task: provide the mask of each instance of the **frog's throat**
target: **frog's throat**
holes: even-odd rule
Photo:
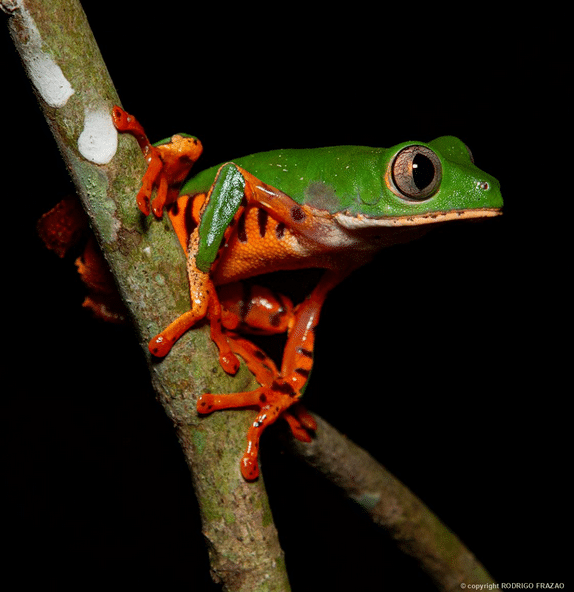
[[[477,209],[466,209],[446,211],[445,212],[439,211],[411,215],[387,217],[374,218],[363,215],[351,215],[344,212],[335,213],[333,217],[339,225],[347,229],[352,230],[366,228],[389,227],[406,227],[440,223],[456,220],[462,220],[486,218],[501,215],[503,211],[499,208],[481,208]]]

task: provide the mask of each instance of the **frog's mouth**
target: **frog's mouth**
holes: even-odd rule
[[[353,230],[385,228],[389,228],[412,227],[447,222],[457,220],[464,220],[486,218],[502,215],[502,208],[479,208],[477,209],[464,209],[458,210],[429,212],[422,214],[374,218],[359,214],[351,215],[345,212],[338,212],[333,216],[339,225],[349,230]]]

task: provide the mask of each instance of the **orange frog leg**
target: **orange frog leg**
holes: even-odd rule
[[[317,427],[314,417],[288,392],[282,393],[278,387],[279,373],[273,361],[251,342],[235,334],[230,334],[230,341],[233,351],[245,360],[249,369],[255,376],[261,387],[253,391],[236,393],[232,395],[205,394],[197,401],[198,413],[209,413],[216,410],[234,409],[248,407],[259,407],[259,412],[247,433],[247,446],[240,464],[241,472],[245,479],[250,480],[256,479],[259,473],[257,461],[260,438],[265,428],[275,422],[281,415],[287,422],[295,438],[306,443],[312,441],[308,431],[315,431]]]
[[[211,338],[218,347],[220,364],[225,371],[231,374],[235,374],[239,368],[239,361],[231,349],[228,338],[223,332],[222,321],[222,309],[213,282],[208,274],[195,268],[193,273],[189,273],[191,298],[193,308],[179,317],[157,335],[151,339],[148,346],[151,353],[157,357],[165,357],[169,352],[176,341],[195,324],[204,318],[209,321]]]
[[[152,145],[148,139],[141,124],[132,116],[116,105],[112,111],[112,118],[115,126],[121,133],[129,133],[135,137],[148,164],[148,168],[142,179],[142,186],[136,199],[140,211],[147,216],[150,212],[150,207],[156,217],[161,218],[164,207],[176,201],[181,186],[193,165],[202,153],[202,146],[198,139],[188,135],[176,134],[168,140]],[[156,197],[151,201],[153,188],[157,188]]]
[[[91,310],[95,317],[105,321],[119,324],[125,322],[127,316],[127,312],[118,292],[111,272],[96,242],[95,236],[89,231],[88,218],[81,206],[78,198],[74,196],[65,198],[49,211],[42,216],[37,225],[38,234],[48,249],[53,250],[61,259],[81,242],[85,242],[82,253],[75,261],[79,274],[88,291],[82,306]]]
[[[234,351],[244,359],[249,369],[263,387],[272,387],[275,380],[279,379],[279,373],[273,361],[261,350],[255,346],[252,342],[237,335],[233,335],[232,347]],[[294,437],[302,442],[311,442],[311,437],[309,433],[317,429],[316,421],[300,402],[293,401],[289,408],[282,412],[281,417],[286,420]],[[248,450],[257,451],[260,435],[264,428],[258,433],[257,429],[252,426],[248,433]],[[266,409],[262,409],[254,424],[258,423],[259,416],[266,413]],[[254,406],[260,406],[260,396]],[[222,395],[226,400],[230,395]],[[258,393],[260,389],[256,389],[253,393]]]
[[[222,309],[222,323],[226,330],[253,334],[268,335],[286,333],[293,316],[293,303],[287,296],[277,293],[265,287],[257,285],[250,285],[245,282],[237,282],[221,286],[217,289]]]
[[[182,196],[170,210],[169,215],[181,245],[187,256],[187,270],[192,308],[174,321],[149,341],[149,351],[158,358],[167,355],[174,344],[183,334],[203,318],[209,320],[211,336],[219,351],[219,362],[223,369],[230,374],[235,374],[239,368],[239,361],[231,349],[227,335],[223,332],[222,317],[222,308],[211,275],[211,271],[204,271],[198,268],[196,261],[197,254],[200,247],[200,220],[205,204],[209,201],[213,186],[208,194],[199,194],[195,196]],[[187,211],[191,211],[194,226],[190,231],[185,221]],[[235,222],[240,218],[244,210],[244,205],[238,208],[233,218]],[[228,237],[233,229],[231,224],[223,236]]]
[[[147,216],[150,212],[150,206],[156,217],[161,217],[164,208],[176,202],[180,188],[191,168],[202,152],[201,143],[194,137],[179,135],[172,136],[170,141],[156,145],[151,144],[139,122],[132,116],[116,105],[112,111],[112,118],[118,131],[131,134],[136,138],[148,164],[137,199],[138,208]],[[239,361],[230,349],[227,338],[222,332],[221,323],[221,309],[213,284],[208,273],[197,269],[194,261],[199,239],[197,227],[188,239],[178,233],[178,237],[188,255],[188,271],[192,304],[192,309],[182,315],[149,341],[149,351],[157,357],[164,357],[170,350],[176,340],[201,319],[208,318],[211,328],[211,338],[219,347],[221,365],[229,373],[236,373],[239,367]],[[195,210],[195,215],[199,217],[205,198],[202,194],[197,201],[198,206]],[[156,196],[151,202],[151,196],[154,188],[158,188]]]
[[[340,272],[326,271],[322,279],[308,298],[297,307],[290,328],[279,373],[272,361],[247,340],[237,339],[231,341],[233,350],[246,360],[249,369],[253,372],[261,386],[253,391],[225,395],[217,394],[205,394],[198,398],[197,407],[199,413],[208,413],[217,410],[255,406],[261,409],[247,432],[247,446],[241,461],[241,472],[248,481],[257,478],[259,471],[257,460],[260,438],[265,428],[299,401],[311,371],[316,328],[324,301],[329,291],[347,275]],[[305,411],[298,410],[285,416],[294,434],[299,440],[309,441],[308,429],[316,429],[314,418]]]
[[[187,255],[187,269],[190,286],[192,309],[181,316],[150,341],[149,348],[153,355],[164,357],[178,339],[200,319],[207,318],[210,324],[212,340],[216,343],[220,354],[220,363],[226,372],[235,373],[239,367],[239,361],[232,351],[226,336],[222,331],[221,308],[211,277],[217,270],[218,260],[213,254],[210,265],[201,269],[197,259],[205,246],[200,235],[202,217],[207,208],[214,205],[212,198],[214,192],[218,192],[214,210],[217,217],[228,209],[216,206],[224,202],[225,196],[220,193],[224,184],[220,181],[227,175],[227,179],[233,178],[234,185],[242,187],[242,199],[229,219],[215,225],[224,228],[220,236],[224,245],[228,242],[246,208],[252,205],[266,209],[279,221],[287,225],[296,226],[299,233],[312,232],[314,228],[314,218],[306,206],[300,206],[287,196],[274,188],[267,186],[246,171],[229,162],[221,166],[207,195],[187,196],[180,198],[170,212],[170,216],[179,240]],[[191,212],[194,224],[191,232],[186,223],[186,212]]]
[[[208,273],[203,272],[196,267],[194,257],[199,239],[197,226],[193,229],[187,243],[188,228],[183,225],[182,218],[187,218],[184,213],[189,204],[191,209],[200,210],[196,202],[204,202],[204,195],[192,197],[184,196],[178,200],[179,208],[170,210],[170,217],[182,246],[187,245],[188,257],[188,272],[191,296],[194,307],[179,317],[150,341],[149,348],[152,354],[158,357],[165,357],[178,338],[204,317],[209,320],[212,339],[219,349],[221,366],[228,372],[234,374],[238,369],[239,363],[228,341],[227,333],[223,329],[268,335],[286,332],[293,313],[293,305],[290,299],[261,286],[247,286],[241,283],[234,283],[221,286],[217,291]],[[240,217],[243,208],[235,216]]]

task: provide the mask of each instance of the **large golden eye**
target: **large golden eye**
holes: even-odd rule
[[[434,152],[425,146],[415,145],[402,149],[396,156],[391,166],[391,177],[398,196],[414,200],[424,200],[436,193],[440,185],[442,174],[442,169],[440,160]]]

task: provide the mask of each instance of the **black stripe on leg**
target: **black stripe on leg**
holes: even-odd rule
[[[262,238],[265,236],[266,232],[269,215],[267,211],[259,207],[257,214],[258,223],[259,229],[259,233]]]

